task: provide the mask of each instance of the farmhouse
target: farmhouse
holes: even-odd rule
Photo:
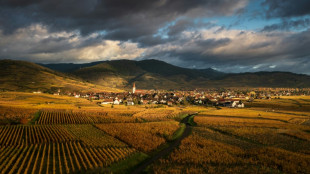
[[[240,100],[238,101],[234,101],[231,103],[231,107],[236,108],[244,108],[244,103]]]
[[[132,101],[127,101],[127,105],[129,106],[133,106],[134,104],[134,102]]]
[[[117,98],[116,98],[113,103],[115,105],[119,105],[121,101],[122,100],[120,100]]]

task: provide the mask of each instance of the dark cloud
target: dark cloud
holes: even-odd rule
[[[60,37],[55,37],[57,38],[51,37],[48,38],[40,40],[42,41],[37,42],[36,46],[31,49],[28,50],[28,53],[32,54],[39,53],[54,53],[63,51],[68,50],[73,48],[71,44],[68,43],[68,38]]]
[[[303,0],[296,1],[290,0],[283,1],[277,0],[263,0],[262,4],[265,10],[250,7],[243,11],[249,0],[148,0],[18,0],[0,0],[0,58],[18,58],[22,57],[26,60],[41,62],[88,62],[101,60],[124,59],[146,59],[153,58],[163,60],[181,66],[202,68],[215,67],[224,71],[236,72],[266,70],[289,70],[289,66],[296,69],[291,71],[310,73],[310,52],[309,48],[310,40],[310,18],[305,15],[310,15],[310,2]],[[262,20],[275,19],[282,21],[272,25],[265,26],[261,31],[256,33],[247,29],[243,30],[237,29],[233,26],[242,26],[249,18]],[[216,18],[231,15],[237,20],[230,25],[222,18]],[[285,32],[294,29],[296,32]]]
[[[161,54],[157,53],[153,58],[159,59],[179,66],[181,67],[192,68],[194,67],[199,69],[212,68],[224,72],[232,72],[236,73],[243,72],[271,71],[288,71],[296,73],[306,74],[310,75],[310,57],[296,58],[291,57],[289,58],[285,58],[273,57],[267,60],[265,56],[253,58],[252,59],[242,58],[235,56],[232,57],[228,56],[229,57],[213,54],[203,54],[195,52],[186,52],[182,53],[176,52],[162,52]]]
[[[266,0],[262,3],[265,7],[266,5],[266,17],[268,18],[281,17],[279,18],[288,17],[296,17],[300,16],[309,15],[310,13],[310,1],[308,0]]]
[[[35,23],[41,23],[47,26],[53,31],[60,31],[64,30],[69,31],[74,30],[78,30],[84,35],[97,31],[106,31],[106,38],[118,40],[133,40],[151,36],[157,32],[163,26],[181,16],[196,17],[222,15],[229,15],[242,8],[247,0],[239,0],[235,2],[224,0],[194,0],[190,1],[184,0],[152,0],[148,1],[140,0],[131,0],[129,1],[123,0],[36,0],[30,1],[20,0],[2,0],[0,10],[0,27],[6,33],[13,33],[16,29],[25,27]]]
[[[131,40],[139,43],[143,43],[139,46],[144,47],[148,47],[175,41],[177,39],[179,43],[182,36],[182,32],[185,31],[196,31],[200,29],[206,29],[217,26],[215,24],[211,22],[201,21],[196,21],[190,18],[183,18],[175,21],[174,23],[170,24],[159,32],[157,31],[156,35],[146,35],[138,37],[134,39]],[[200,39],[197,36],[193,39]]]
[[[231,40],[228,38],[223,38],[225,39],[220,39],[216,40],[214,39],[200,40],[196,41],[196,44],[203,48],[207,49],[214,48],[221,46],[228,45],[226,44],[230,43]]]
[[[308,28],[310,25],[310,19],[308,18],[304,19],[294,20],[284,20],[280,23],[269,25],[264,27],[261,31],[265,32],[276,31],[274,30],[280,31],[278,30],[283,30],[287,31],[293,29],[301,29]]]
[[[154,52],[147,57],[163,60],[184,67],[190,68],[194,66],[198,68],[203,68],[214,67],[220,70],[228,72],[268,71],[290,71],[298,73],[306,73],[310,74],[310,51],[308,48],[310,44],[310,30],[296,33],[268,34],[245,32],[241,35],[237,32],[230,38],[220,38],[222,39],[211,38],[207,39],[202,37],[194,42],[187,40],[187,42],[182,42],[174,41],[175,46],[179,46],[179,48],[173,49],[160,49],[153,51]],[[229,30],[224,30],[217,33],[220,35],[233,35]],[[248,42],[243,38],[252,38],[251,42],[244,44],[241,42]],[[222,51],[214,51],[220,49]]]
[[[215,24],[211,22],[201,21],[195,21],[191,19],[186,18],[184,19],[177,20],[175,24],[167,28],[168,32],[166,33],[171,37],[173,37],[178,35],[182,32],[188,30],[196,30],[200,28],[204,28],[205,29],[210,28],[216,26]]]
[[[22,7],[30,5],[31,4],[38,3],[42,0],[1,0],[0,3],[0,5],[4,5],[14,7]]]
[[[300,30],[307,29],[310,25],[310,20],[308,17],[310,14],[310,1],[308,0],[297,0],[299,1],[291,0],[284,0],[286,1],[278,0],[264,0],[262,3],[264,9],[261,14],[267,19],[273,19],[277,18],[282,20],[281,22],[270,25],[265,26],[261,31],[266,32],[277,31],[281,30],[285,31],[294,30]]]
[[[283,54],[288,55],[293,58],[305,58],[310,59],[310,51],[309,47],[310,43],[310,29],[307,29],[309,30],[303,32],[297,33],[288,37],[284,38],[281,44],[283,50]]]
[[[249,45],[249,47],[247,48],[252,49],[256,49],[263,48],[269,46],[273,44],[272,42],[268,41],[269,42],[265,42],[257,43]]]

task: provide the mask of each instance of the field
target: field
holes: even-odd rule
[[[1,164],[0,168],[3,173],[25,173],[29,172],[34,173],[49,173],[71,173],[77,171],[85,171],[89,169],[95,169],[107,166],[113,163],[126,158],[133,153],[135,153],[135,149],[129,147],[125,144],[107,135],[90,125],[82,125],[78,126],[66,125],[18,125],[16,126],[6,126],[0,127],[0,144]]]
[[[188,121],[192,123],[190,135],[186,137],[167,155],[162,155],[147,168],[147,173],[310,173],[310,113],[308,109],[310,102],[310,97],[284,97],[280,99],[264,100],[255,100],[251,103],[246,103],[246,108],[239,109],[229,108],[190,106],[159,107],[147,106],[100,106],[91,101],[64,96],[10,92],[0,93],[0,172],[5,173],[83,173],[87,172],[100,173],[129,173],[135,168],[157,154],[161,155],[161,150],[167,148],[182,135],[186,125],[179,122],[189,114],[197,114]]]
[[[173,151],[168,157],[162,158],[154,164],[150,170],[156,173],[310,173],[310,128],[309,126],[310,114],[307,107],[310,103],[309,98],[304,97],[298,98],[289,97],[276,107],[268,104],[276,102],[262,99],[255,102],[256,104],[244,109],[222,108],[210,108],[194,117],[194,121],[197,125],[192,129],[192,134],[183,140],[178,148]],[[301,107],[294,107],[296,101],[300,101]]]
[[[159,146],[164,143],[168,140],[172,138],[173,133],[180,127],[178,122],[174,121],[168,122],[160,122],[138,123],[120,123],[102,124],[98,124],[95,126],[113,136],[129,144],[135,148],[144,152],[148,152],[155,149]]]
[[[254,100],[254,102],[248,105],[251,107],[254,107],[267,108],[275,110],[293,111],[304,112],[310,112],[310,101],[309,96],[297,96],[299,97],[291,96],[283,96],[279,99],[267,100]]]
[[[56,96],[44,94],[36,94],[13,92],[0,93],[0,171],[3,173],[69,173],[92,172],[107,173],[119,170],[119,165],[129,165],[130,161],[135,161],[136,165],[147,157],[147,153],[170,140],[175,132],[180,128],[179,122],[174,120],[183,114],[190,112],[184,108],[156,108],[117,106],[112,107],[108,106],[102,107],[93,102],[87,100],[64,96]],[[127,167],[123,167],[125,171]]]

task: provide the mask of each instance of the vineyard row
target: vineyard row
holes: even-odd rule
[[[37,124],[85,124],[96,123],[100,121],[96,119],[98,118],[96,117],[92,117],[88,116],[84,113],[76,113],[58,112],[41,112],[40,116],[37,122]]]
[[[121,114],[115,113],[108,114],[106,113],[99,113],[101,112],[95,113],[74,112],[60,112],[44,111],[40,113],[40,116],[36,122],[36,124],[45,124],[43,125],[50,124],[92,124],[97,123],[95,124],[102,123],[123,122],[136,122],[136,118],[131,117],[131,115],[127,113],[119,113]]]
[[[72,173],[80,171],[84,171],[108,166],[113,163],[126,158],[131,154],[135,152],[135,150],[127,147],[123,148],[98,148],[84,147],[81,143],[77,142],[66,142],[64,143],[50,143],[25,145],[24,143],[14,146],[0,146],[0,169],[1,173],[17,174],[22,173]]]
[[[0,127],[0,145],[19,145],[23,143],[26,145],[38,143],[59,142],[69,141],[71,140],[75,140],[74,136],[67,132],[67,130],[62,127],[58,125],[48,125],[40,126],[42,125],[28,126],[18,125],[16,126],[8,126]]]

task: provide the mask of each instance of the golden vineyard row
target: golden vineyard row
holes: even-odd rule
[[[40,126],[38,125],[34,126],[30,126],[19,125],[15,126],[8,126],[0,127],[0,145],[18,145],[24,143],[27,145],[30,144],[38,143],[55,142],[62,142],[66,141],[73,140],[76,139],[70,134],[62,127],[58,125],[48,125]]]
[[[80,142],[76,141],[75,142],[55,143],[47,143],[26,145],[23,143],[19,145],[13,146],[0,146],[0,169],[1,173],[7,173],[11,174],[16,173],[70,173],[103,167],[108,166],[113,163],[123,159],[127,157],[131,154],[135,152],[135,150],[131,148],[127,147],[123,148],[116,148],[112,147],[108,148],[101,148],[87,147],[83,146]]]
[[[7,146],[14,145],[19,145],[24,143],[26,145],[42,143],[49,143],[53,142],[56,143],[60,142],[77,141],[82,141],[85,145],[97,147],[97,146],[104,147],[123,147],[127,146],[127,145],[116,139],[108,135],[91,125],[11,125],[9,126],[0,126],[0,146],[3,145]]]

